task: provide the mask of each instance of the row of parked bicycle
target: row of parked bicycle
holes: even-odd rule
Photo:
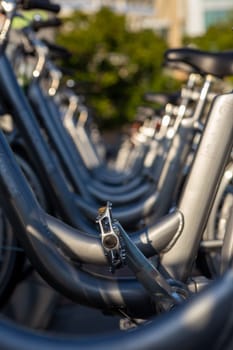
[[[185,349],[232,349],[233,322],[230,309],[233,304],[233,274],[232,270],[233,236],[233,191],[232,187],[233,167],[232,155],[233,135],[233,96],[223,78],[233,75],[233,51],[212,53],[189,48],[169,49],[165,54],[163,63],[170,68],[187,73],[187,81],[177,93],[145,93],[145,105],[137,109],[137,130],[123,138],[114,159],[108,160],[106,145],[85,101],[70,85],[64,83],[66,78],[56,59],[70,53],[39,35],[40,29],[61,25],[56,16],[61,7],[47,0],[1,0],[0,61],[0,109],[0,197],[1,201],[0,232],[0,301],[2,309],[0,324],[0,348],[9,350],[74,349]],[[66,336],[62,333],[38,332],[36,328],[46,330],[60,299],[70,300],[73,305],[84,305],[108,314],[112,318],[119,317],[127,321],[112,332],[104,332],[97,335],[90,322],[87,336]],[[14,34],[15,40],[11,40],[12,22],[16,15],[26,9],[43,9],[50,12],[49,20],[43,20],[37,16]],[[33,279],[37,286],[29,287],[30,300],[21,285]],[[154,103],[160,107],[150,107]]]

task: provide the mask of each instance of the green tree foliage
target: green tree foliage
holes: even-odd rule
[[[188,37],[184,37],[184,45],[194,45],[201,49],[205,50],[216,51],[228,50],[232,50],[233,46],[233,33],[232,29],[233,23],[233,13],[229,13],[229,16],[227,16],[226,20],[220,22],[216,24],[209,27],[204,35],[195,37],[194,38]]]
[[[114,13],[107,8],[103,8],[95,14],[89,15],[78,12],[72,13],[69,17],[65,18],[63,26],[57,36],[57,42],[67,48],[73,53],[68,66],[73,69],[74,73],[73,77],[77,81],[82,83],[89,82],[85,85],[88,95],[88,100],[104,126],[111,127],[129,122],[133,119],[137,106],[142,103],[142,96],[147,91],[175,90],[175,82],[163,74],[161,66],[164,52],[167,48],[164,40],[150,30],[145,30],[137,32],[133,32],[128,30],[125,17]]]

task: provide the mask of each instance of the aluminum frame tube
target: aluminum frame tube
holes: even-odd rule
[[[232,180],[233,176],[233,162],[231,161],[227,166],[225,170],[219,186],[211,212],[209,216],[208,221],[204,235],[204,236],[207,240],[211,240],[217,238],[215,237],[216,227],[215,229],[217,214],[218,210],[222,199],[224,195],[225,190]]]
[[[47,190],[54,207],[68,223],[78,228],[87,226],[81,218],[79,209],[76,205],[73,193],[69,191],[65,179],[52,154],[48,146],[44,141],[40,131],[40,129],[33,112],[23,92],[18,83],[9,61],[4,52],[1,52],[0,57],[0,86],[2,97],[2,101],[13,117],[16,124],[27,144],[30,158],[36,168],[42,182]]]
[[[56,238],[49,229],[44,213],[37,202],[23,175],[15,161],[12,153],[2,134],[0,134],[0,199],[4,206],[4,210],[9,220],[17,226],[16,235],[20,242],[32,264],[43,278],[53,287],[61,293],[76,302],[103,309],[126,308],[130,314],[143,315],[153,314],[153,309],[150,296],[140,284],[134,278],[122,279],[111,279],[107,277],[97,276],[88,272],[83,271],[77,268],[77,264],[73,263],[69,256],[64,253],[66,247],[62,246],[61,241]],[[134,305],[139,305],[136,309]]]
[[[126,350],[143,350],[166,349],[173,350],[182,349],[197,350],[201,348],[216,350],[232,348],[233,339],[232,334],[233,321],[231,312],[229,312],[233,306],[233,272],[229,271],[222,278],[187,302],[168,313],[162,315],[139,327],[128,332],[116,331],[107,334],[82,336],[77,338],[73,336],[69,338],[63,335],[51,335],[26,329],[15,324],[8,320],[0,319],[0,333],[1,337],[0,344],[2,350],[41,350],[45,349],[56,350],[110,350],[119,350],[119,348]]]
[[[67,177],[75,190],[83,196],[89,198],[88,192],[80,179],[79,174],[79,168],[77,163],[73,161],[71,154],[68,150],[63,140],[57,127],[57,121],[54,121],[53,115],[50,111],[48,107],[47,100],[41,89],[40,85],[38,80],[33,80],[29,86],[27,91],[27,95],[34,111],[35,115],[43,126],[47,134],[52,145],[55,149],[59,160],[61,162],[62,168]]]
[[[190,172],[188,177],[180,200],[177,206],[184,216],[184,226],[182,233],[173,246],[162,258],[162,262],[174,278],[185,281],[190,275],[198,250],[201,238],[220,183],[222,177],[233,146],[233,120],[232,116],[233,104],[233,93],[220,95],[215,98],[208,116],[208,120]]]
[[[153,213],[155,205],[159,197],[159,193],[156,191],[148,197],[141,199],[135,203],[132,203],[113,208],[113,216],[118,220],[124,225],[136,225],[146,216]],[[79,196],[74,196],[76,205],[83,213],[86,217],[92,220],[96,215],[98,208],[98,204],[94,205],[91,203],[89,203]]]
[[[71,219],[71,214],[74,210],[73,198],[67,189],[65,181],[61,175],[48,147],[45,143],[39,131],[39,127],[34,117],[34,115],[28,103],[24,94],[19,86],[9,61],[5,54],[2,52],[0,56],[0,86],[3,102],[11,113],[15,122],[27,143],[29,154],[32,161],[36,168],[42,182],[47,190],[51,200],[58,211],[63,214],[66,219],[74,225],[78,227],[79,224],[75,216]]]
[[[139,317],[147,317],[155,312],[149,293],[132,277],[126,278],[111,278],[93,274],[90,272],[79,270],[76,263],[72,259],[71,248],[68,253],[69,246],[56,236],[48,224],[49,218],[44,212],[36,200],[16,162],[12,153],[2,133],[0,133],[0,197],[9,220],[17,226],[16,235],[25,251],[32,264],[46,281],[58,291],[74,301],[79,302],[94,307],[105,309],[117,309],[122,308],[126,309],[129,314]],[[172,218],[171,222],[176,223],[179,216],[175,214]],[[141,246],[147,242],[148,236],[144,234]],[[84,240],[77,249],[83,249]],[[60,229],[66,228],[61,224]],[[165,222],[164,230],[167,226],[167,222]],[[100,248],[97,254],[101,255]],[[104,259],[104,254],[102,251],[102,259]],[[57,225],[59,221],[54,219]],[[142,239],[138,235],[136,239]],[[150,244],[148,248],[151,249],[151,241]],[[91,256],[93,252],[89,250]],[[178,219],[179,227],[180,223]]]
[[[229,268],[233,269],[232,268],[233,256],[233,234],[232,236],[233,228],[233,210],[231,207],[231,212],[228,219],[227,223],[226,232],[224,236],[221,254],[220,273],[222,274]]]
[[[120,205],[138,200],[143,197],[148,197],[151,192],[152,191],[156,191],[156,187],[154,183],[149,180],[143,184],[143,183],[137,188],[135,188],[128,192],[123,193],[119,193],[118,191],[118,187],[116,188],[114,193],[110,194],[99,190],[93,187],[89,186],[87,187],[89,191],[89,193],[95,197],[98,201],[103,201],[107,202],[111,197],[111,202],[112,202],[114,206]]]
[[[63,124],[61,112],[58,104],[55,100],[53,96],[46,95],[47,106],[49,109],[52,117],[55,123],[60,136],[65,144],[67,148],[70,152],[70,156],[71,156],[74,163],[78,164],[78,167],[79,171],[77,175],[80,176],[81,179],[86,181],[88,174],[87,170],[86,170],[81,157],[78,153],[75,145],[70,135],[68,134],[66,129]]]
[[[63,223],[59,220],[47,214],[44,218],[51,233],[62,245],[73,257],[73,258],[84,264],[107,265],[107,260],[98,236],[89,235],[83,232],[81,232]],[[173,242],[180,233],[182,229],[183,218],[180,212],[176,211],[162,218],[154,224],[145,228],[140,231],[131,234],[130,236],[135,245],[139,248],[146,257],[151,257],[160,252],[166,250],[169,245]]]
[[[78,171],[76,176],[80,176],[82,181],[84,181],[88,191],[92,195],[97,199],[104,200],[101,196],[103,196],[103,193],[114,195],[116,195],[116,188],[117,190],[117,197],[120,197],[120,193],[125,194],[126,192],[130,192],[134,189],[138,193],[134,195],[135,197],[139,196],[138,192],[138,188],[136,188],[139,184],[142,186],[141,193],[145,192],[145,185],[140,184],[141,180],[139,181],[135,181],[134,185],[131,180],[130,186],[126,186],[123,184],[117,185],[113,192],[114,187],[100,182],[94,185],[94,181],[93,176],[85,166],[70,135],[69,136],[66,129],[63,125],[59,117],[60,112],[57,105],[52,97],[47,96],[46,101],[47,101],[47,105],[51,113],[57,128],[59,132],[59,137],[63,139],[63,141],[66,145],[70,152],[70,156],[71,156],[73,160],[73,164],[78,164]],[[91,181],[87,185],[87,179]],[[121,200],[120,199],[116,198],[116,202]],[[115,200],[111,200],[114,202]]]
[[[18,165],[2,133],[0,133],[1,160],[0,167],[0,172],[1,180],[6,191],[8,191],[8,195],[11,200],[11,204],[20,217],[22,222],[27,222],[29,214],[34,207],[34,215],[38,214],[46,224],[49,234],[50,239],[60,246],[70,250],[80,262],[85,263],[106,264],[106,259],[97,231],[95,236],[80,231],[45,213],[37,202],[28,185],[25,181],[23,176],[19,169]],[[144,254],[148,257],[152,256],[164,249],[179,235],[182,228],[183,220],[181,212],[175,211],[157,221],[150,226],[144,228],[137,232],[131,234],[132,240]]]
[[[183,176],[182,171],[188,156],[190,153],[193,138],[194,134],[194,130],[193,126],[184,126],[181,124],[179,128],[178,132],[174,137],[172,144],[169,151],[168,150],[167,158],[164,163],[163,167],[157,187],[157,189],[160,195],[160,200],[158,200],[155,206],[153,214],[154,218],[159,218],[166,214],[169,210],[173,202],[179,198],[174,198],[177,190],[177,185]]]
[[[96,216],[98,206],[96,203],[96,208],[85,202],[79,197],[73,193],[69,192],[65,181],[51,155],[50,151],[39,132],[39,127],[29,106],[26,99],[19,86],[6,56],[3,53],[0,57],[0,79],[3,97],[10,109],[13,109],[14,119],[26,140],[33,160],[40,174],[42,179],[46,180],[44,184],[50,193],[53,203],[68,223],[75,227],[88,229],[88,225],[82,222],[82,215],[79,209],[79,205],[83,204],[89,214],[92,221]],[[138,220],[151,210],[157,197],[157,192],[144,202],[143,200],[135,206],[132,205],[116,211],[117,215],[121,219],[122,223],[127,222],[129,217],[133,221]]]
[[[65,166],[63,168],[67,173],[67,167],[69,170],[69,177],[74,186],[75,190],[81,193],[85,198],[89,198],[91,201],[91,195],[98,200],[104,201],[109,199],[110,194],[108,194],[110,186],[105,186],[104,190],[101,191],[92,185],[86,186],[87,179],[91,180],[92,174],[88,172],[88,170],[84,168],[81,157],[79,156],[76,148],[66,130],[59,119],[59,111],[51,97],[46,97],[38,86],[39,82],[35,81],[29,86],[28,94],[34,106],[35,112],[40,110],[40,116],[43,120],[43,123],[46,124],[51,135],[50,139],[54,141],[57,145],[57,152]],[[121,185],[117,186],[117,191],[110,196],[113,203],[120,204],[132,201],[136,199],[146,192],[150,186],[150,184],[141,184],[140,188],[135,188],[128,193],[128,198],[125,190],[121,195]],[[63,145],[59,145],[62,139]],[[54,129],[56,129],[56,133],[54,135]],[[43,106],[43,109],[40,107]],[[74,167],[74,169],[70,168]]]
[[[54,114],[49,111],[47,100],[42,91],[39,85],[39,80],[34,80],[30,85],[28,89],[28,95],[35,112],[35,114],[45,128],[46,132],[47,133],[52,144],[56,148],[56,153],[70,182],[73,184],[74,190],[81,194],[89,203],[93,203],[93,206],[98,205],[94,198],[90,194],[82,180],[79,176],[79,168],[77,163],[73,161],[71,153],[63,141],[63,136],[60,129],[57,128],[57,122],[54,118]],[[149,185],[145,186],[142,185],[140,189],[132,191],[127,195],[114,194],[112,199],[110,200],[117,205],[125,204],[131,202],[135,200],[143,194],[143,198],[147,200],[149,196],[148,191],[143,193],[143,189],[145,191],[149,189]],[[108,193],[99,198],[102,202],[109,199]],[[123,213],[118,213],[120,221],[124,222],[122,217]],[[137,216],[140,215],[137,211]]]
[[[144,174],[140,174],[140,175],[136,177],[129,182],[122,183],[121,186],[116,185],[112,185],[110,186],[107,184],[100,182],[100,180],[95,180],[95,178],[92,178],[90,184],[87,184],[88,188],[94,188],[94,190],[102,191],[105,193],[109,193],[109,195],[117,193],[124,193],[129,192],[132,190],[133,190],[139,186],[141,186],[142,182],[146,180],[146,176]]]

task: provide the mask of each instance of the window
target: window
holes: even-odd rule
[[[209,10],[204,13],[205,20],[205,27],[208,28],[210,26],[215,24],[216,23],[226,20],[229,14],[229,12],[225,10]]]
[[[127,3],[127,11],[130,12],[135,12],[140,14],[143,15],[147,14],[148,15],[152,13],[150,12],[153,12],[155,4],[155,1],[149,0],[140,1],[138,0],[128,0]]]

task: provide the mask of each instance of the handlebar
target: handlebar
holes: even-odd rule
[[[51,53],[51,56],[54,58],[66,58],[66,59],[71,57],[72,55],[72,53],[64,47],[56,44],[52,43],[46,39],[43,39],[44,44],[48,47]],[[70,71],[69,70],[69,74],[71,73],[72,76],[73,72]]]
[[[44,10],[55,13],[59,13],[60,9],[60,5],[59,4],[51,3],[50,1],[46,0],[21,0],[22,6],[22,8],[26,10],[35,9],[39,9]]]
[[[46,20],[41,20],[35,19],[31,22],[31,26],[34,31],[39,31],[39,30],[44,28],[59,27],[62,23],[62,22],[59,18],[55,17],[53,17]]]

